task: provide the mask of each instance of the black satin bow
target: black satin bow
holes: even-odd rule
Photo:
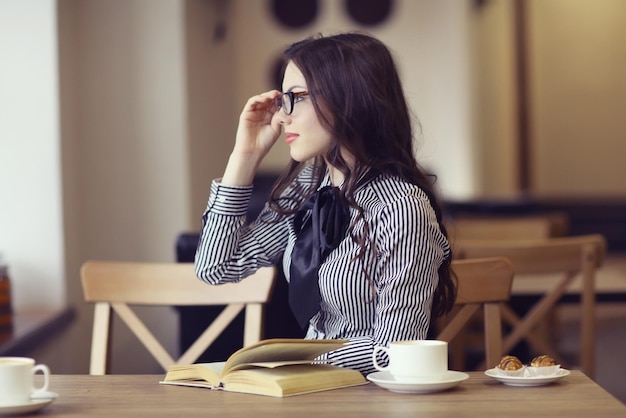
[[[318,279],[318,269],[330,252],[335,249],[344,238],[348,227],[350,217],[348,209],[340,200],[338,187],[325,186],[308,199],[294,217],[294,226],[297,236],[291,257],[289,296],[289,303],[296,318],[302,328],[306,327],[310,319],[320,310],[320,293]],[[310,211],[310,217],[306,216]]]

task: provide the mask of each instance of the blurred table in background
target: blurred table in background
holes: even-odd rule
[[[18,311],[13,312],[13,324],[11,328],[0,332],[0,356],[23,356],[46,339],[59,332],[73,320],[75,315],[74,311],[70,308],[64,308],[53,310],[29,311],[26,312]]]

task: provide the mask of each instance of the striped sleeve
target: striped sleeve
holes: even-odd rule
[[[252,186],[226,186],[214,181],[211,186],[211,192],[206,210],[203,215],[201,232],[195,259],[196,274],[202,280],[210,284],[217,284],[240,281],[261,267],[273,265],[279,260],[286,245],[287,237],[288,219],[280,219],[276,222],[266,222],[262,220],[271,218],[267,205],[257,220],[250,225],[246,225],[246,214],[252,191]]]
[[[213,180],[207,207],[202,217],[202,224],[199,243],[196,251],[195,260],[196,275],[202,280],[210,284],[237,282],[254,273],[258,268],[280,264],[282,258],[289,241],[294,239],[291,224],[292,215],[282,215],[271,209],[267,202],[257,219],[246,225],[246,214],[252,194],[253,186],[227,186]],[[313,167],[307,167],[300,172],[292,185],[284,192],[283,196],[291,196],[295,194],[294,190],[298,190],[311,188],[314,181]],[[283,205],[288,208],[299,205],[296,197]]]

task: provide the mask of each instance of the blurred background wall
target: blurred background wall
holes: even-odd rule
[[[0,214],[0,249],[11,266],[17,308],[27,310],[70,305],[78,314],[70,327],[31,353],[58,373],[83,373],[87,371],[92,307],[83,303],[79,279],[80,264],[90,258],[132,260],[173,261],[175,239],[180,232],[198,230],[211,179],[220,176],[231,148],[239,112],[248,96],[275,87],[274,67],[281,50],[290,43],[317,32],[328,34],[348,30],[365,30],[380,38],[394,51],[408,99],[421,127],[417,134],[419,160],[439,177],[439,188],[446,199],[460,200],[492,196],[510,198],[522,195],[626,199],[626,166],[619,160],[625,149],[626,122],[622,116],[626,97],[626,51],[622,40],[626,34],[626,2],[619,0],[392,0],[388,16],[378,24],[365,24],[349,14],[347,0],[321,0],[306,2],[316,13],[297,28],[288,26],[275,15],[273,6],[290,3],[270,0],[0,0],[0,6]],[[160,371],[122,327],[116,327],[113,371],[140,372]],[[141,312],[175,352],[177,329],[175,312],[165,309]],[[288,149],[281,142],[260,167],[269,173],[280,169],[287,163]]]

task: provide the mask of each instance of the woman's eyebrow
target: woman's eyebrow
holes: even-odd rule
[[[290,92],[294,90],[294,89],[298,89],[300,88],[305,90],[307,89],[306,86],[296,85],[295,86],[291,86],[289,89],[284,91],[285,92]]]

